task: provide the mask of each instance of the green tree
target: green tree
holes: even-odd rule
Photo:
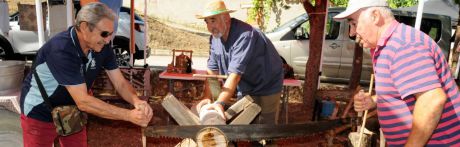
[[[315,99],[314,97],[316,93],[318,85],[319,76],[319,67],[321,59],[321,55],[323,42],[325,24],[327,5],[327,0],[321,0],[311,1],[304,0],[302,3],[306,11],[309,15],[309,19],[311,27],[310,28],[310,34],[309,57],[306,66],[305,79],[305,83],[303,87],[304,90],[303,103],[306,109],[307,118],[313,118],[313,111]]]
[[[271,12],[272,12],[276,15],[275,19],[279,26],[280,22],[280,16],[282,12],[283,9],[288,9],[289,7],[287,4],[286,0],[252,0],[253,8],[250,9],[249,13],[249,17],[250,21],[254,21],[258,25],[261,30],[265,31],[266,27],[266,25],[269,21]]]
[[[414,5],[417,4],[418,1],[416,0],[390,0],[386,1],[388,2],[390,7],[393,8],[405,7],[409,7]]]

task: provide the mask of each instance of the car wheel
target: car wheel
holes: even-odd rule
[[[0,37],[0,59],[3,60],[21,60],[20,55],[13,54],[15,53],[13,51],[12,48],[9,43],[4,40],[3,41]]]
[[[114,41],[112,48],[115,54],[117,60],[117,64],[120,66],[129,66],[130,55],[129,48],[129,43],[121,41]],[[134,61],[133,59],[133,64],[131,65],[134,65]]]

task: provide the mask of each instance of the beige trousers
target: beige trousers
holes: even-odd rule
[[[250,96],[255,100],[253,101],[261,107],[261,113],[254,119],[252,123],[255,124],[278,124],[279,109],[280,105],[281,92],[266,96]]]

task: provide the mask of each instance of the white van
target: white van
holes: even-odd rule
[[[354,38],[349,37],[349,27],[347,20],[337,21],[331,19],[336,15],[345,10],[344,8],[330,8],[328,14],[326,29],[325,42],[323,48],[322,71],[320,79],[323,81],[338,82],[348,82],[350,77],[355,45]],[[278,52],[294,70],[294,74],[304,79],[306,63],[308,59],[309,49],[309,20],[306,13],[297,17],[268,33],[267,36],[273,43]],[[423,14],[421,30],[433,38],[443,50],[446,57],[448,57],[450,48],[451,26],[450,17],[441,15],[427,14]],[[372,66],[369,49],[364,49],[363,54],[363,64],[361,80],[368,81],[372,70]],[[396,19],[400,22],[414,26],[416,14],[417,13],[393,10]]]

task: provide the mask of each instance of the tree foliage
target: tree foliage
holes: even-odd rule
[[[418,3],[418,1],[416,0],[390,0],[386,1],[388,2],[390,7],[393,8],[405,7],[409,7],[414,5]]]
[[[261,30],[265,30],[266,26],[268,22],[271,18],[271,14],[273,11],[276,16],[275,19],[279,26],[280,22],[280,17],[279,17],[282,12],[282,10],[290,8],[289,4],[300,4],[300,3],[305,0],[252,0],[253,7],[250,10],[248,19],[251,21],[256,22],[259,27]],[[412,6],[416,4],[417,4],[418,0],[388,0],[389,5],[391,8],[408,7]],[[348,2],[348,0],[329,0],[329,1],[333,6],[338,7],[346,7]],[[305,1],[310,1],[314,6],[315,4],[315,0],[307,0]],[[457,3],[460,3],[460,0],[453,0]]]
[[[274,12],[277,16],[278,17],[274,17],[279,24],[280,19],[279,17],[283,9],[287,9],[290,7],[286,4],[291,0],[252,0],[253,7],[250,9],[249,14],[249,19],[252,21],[256,22],[259,27],[261,30],[265,30],[265,27],[268,22],[269,21],[271,12]]]

